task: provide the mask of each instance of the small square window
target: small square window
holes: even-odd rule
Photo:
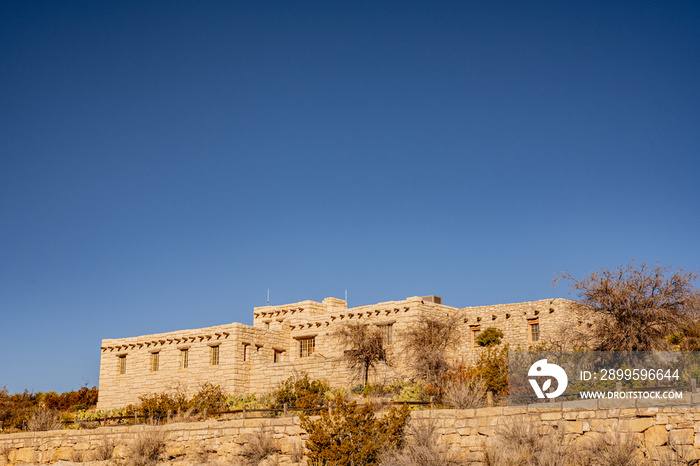
[[[216,346],[211,346],[210,349],[210,365],[215,366],[219,365],[219,347],[218,345]]]

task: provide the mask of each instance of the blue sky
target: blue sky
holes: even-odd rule
[[[351,306],[429,294],[442,295],[445,304],[461,307],[569,296],[565,285],[552,289],[553,274],[567,268],[575,277],[633,259],[700,270],[700,156],[700,5],[696,2],[359,2],[21,2],[2,2],[0,10],[0,385],[12,391],[64,391],[98,383],[100,340],[235,322],[252,323],[252,307],[264,305],[269,287],[272,305],[348,294]]]

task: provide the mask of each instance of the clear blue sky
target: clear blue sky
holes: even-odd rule
[[[697,1],[563,2],[266,2],[139,2],[5,1],[0,8],[0,385],[14,391],[64,391],[98,383],[100,340],[236,322],[252,323],[252,307],[264,305],[269,286],[272,305],[348,294],[351,306],[432,293],[457,307],[567,297],[569,289],[550,285],[555,272],[566,269],[576,276],[631,260],[700,269],[700,5]]]

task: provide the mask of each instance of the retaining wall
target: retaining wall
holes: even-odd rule
[[[494,440],[500,429],[516,423],[530,423],[538,427],[555,426],[570,441],[578,442],[606,432],[620,432],[630,434],[638,440],[642,449],[665,448],[670,444],[686,449],[686,455],[700,459],[700,395],[687,395],[686,399],[662,408],[645,406],[641,401],[606,400],[544,404],[524,407],[502,407],[461,410],[431,410],[413,412],[411,422],[434,422],[441,443],[448,445],[473,466],[482,464],[485,446]],[[279,458],[280,464],[295,464],[305,438],[297,417],[218,420],[186,423],[176,423],[159,426],[124,426],[102,427],[92,430],[70,430],[0,434],[0,463],[10,464],[35,463],[51,463],[59,461],[91,460],[102,442],[112,442],[115,446],[114,457],[121,458],[127,457],[129,445],[139,437],[155,430],[162,430],[167,437],[167,456],[184,464],[219,461],[236,462],[244,444],[261,429],[266,429],[277,439],[282,452]]]

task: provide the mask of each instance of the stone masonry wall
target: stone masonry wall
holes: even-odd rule
[[[430,410],[413,412],[411,422],[433,422],[438,434],[438,442],[447,445],[473,466],[483,465],[485,448],[494,443],[500,431],[509,426],[526,423],[538,427],[556,427],[569,442],[583,442],[609,432],[619,432],[633,436],[642,451],[668,449],[670,444],[685,450],[686,457],[700,458],[700,395],[686,393],[686,398],[664,408],[646,407],[642,401],[595,400],[514,407],[488,408],[473,410]],[[237,461],[244,444],[254,435],[264,429],[278,441],[282,452],[279,458],[281,464],[295,464],[306,436],[295,417],[264,419],[242,419],[168,424],[161,426],[137,426],[103,427],[93,430],[68,430],[45,432],[31,432],[0,435],[0,464],[51,463],[61,460],[90,460],[103,442],[112,442],[115,446],[114,457],[121,458],[128,456],[129,445],[150,431],[161,430],[166,435],[167,455],[186,464],[203,462],[202,455],[207,455],[209,461]]]
[[[296,374],[307,373],[311,378],[326,379],[331,385],[348,387],[361,382],[357,374],[350,371],[343,359],[344,350],[333,333],[343,324],[358,322],[391,327],[392,341],[386,346],[388,364],[381,364],[371,375],[371,383],[405,380],[411,377],[411,363],[405,344],[405,336],[419,321],[423,314],[445,317],[457,316],[461,343],[448,357],[455,364],[472,364],[483,349],[474,345],[475,335],[489,327],[496,327],[504,331],[504,342],[514,348],[561,339],[564,330],[584,326],[575,311],[576,303],[563,299],[551,299],[532,302],[478,307],[458,308],[434,303],[419,297],[412,297],[404,300],[347,308],[345,301],[327,297],[322,303],[307,301],[285,305],[254,308],[254,326],[237,323],[213,327],[102,341],[98,409],[107,410],[137,403],[139,395],[176,390],[191,396],[206,382],[220,385],[226,393],[262,393],[272,390],[280,382]],[[314,338],[315,351],[304,358],[300,351],[301,340]],[[218,364],[212,364],[212,348],[218,348]],[[535,325],[539,328],[540,341],[533,341]],[[183,352],[187,352],[188,364],[183,366]],[[120,373],[120,363],[125,365],[126,373]],[[157,354],[158,364],[154,367],[154,354]]]

